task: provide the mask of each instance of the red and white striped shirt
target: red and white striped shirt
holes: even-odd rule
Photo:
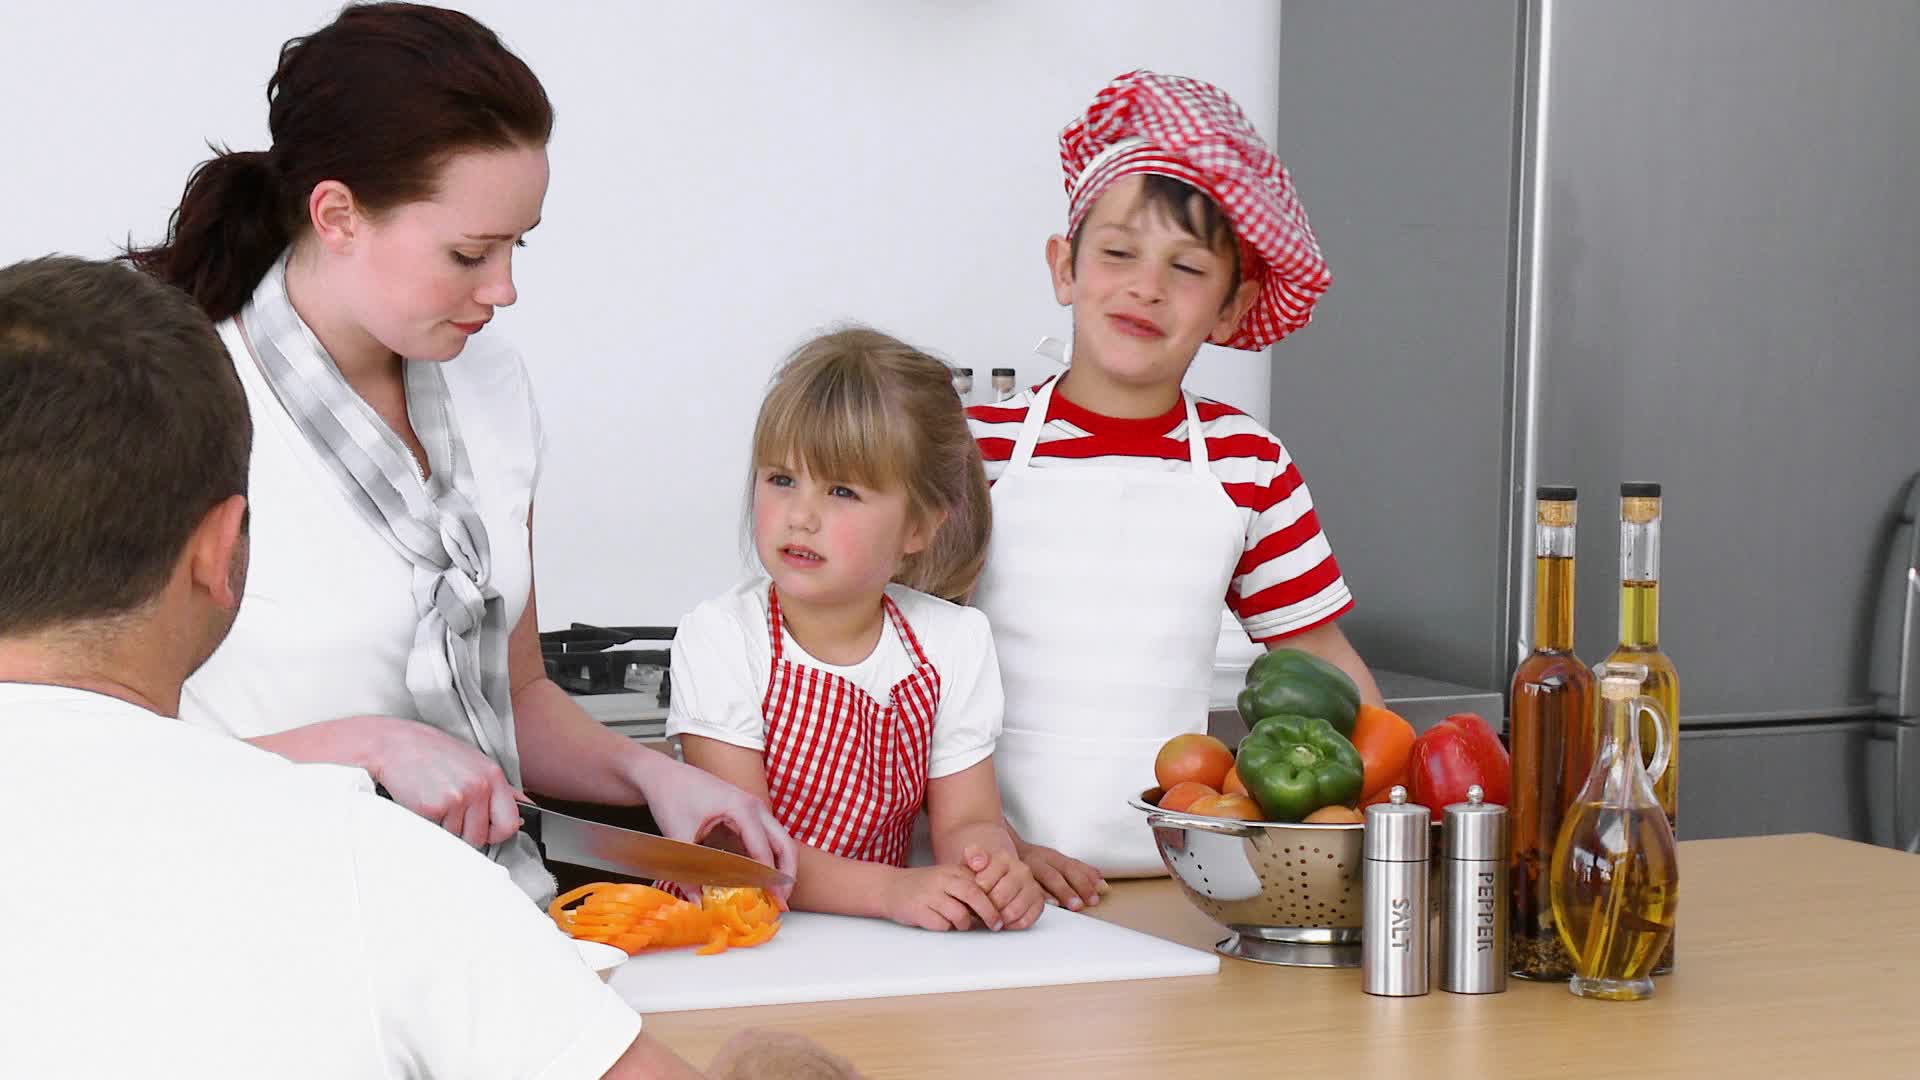
[[[1243,517],[1246,541],[1224,600],[1252,639],[1262,642],[1288,637],[1332,621],[1350,610],[1354,603],[1314,511],[1309,491],[1280,440],[1250,416],[1228,405],[1199,397],[1195,402],[1211,470]],[[1056,392],[1033,455],[1032,468],[1102,465],[1175,471],[1191,468],[1185,408],[1179,403],[1162,416],[1144,419],[1113,418],[1088,411]],[[967,410],[970,426],[983,454],[988,481],[997,480],[1010,456],[1033,397],[1030,390],[998,405],[976,405]]]

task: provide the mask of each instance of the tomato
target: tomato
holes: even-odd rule
[[[1234,768],[1230,768],[1224,781],[1221,790],[1222,794],[1237,794],[1250,795],[1237,773],[1237,764]]]
[[[1339,804],[1334,804],[1315,811],[1304,818],[1303,822],[1311,824],[1360,824],[1364,822],[1364,815],[1358,810]]]
[[[1184,782],[1203,784],[1218,791],[1234,762],[1232,752],[1220,740],[1204,734],[1182,734],[1168,741],[1158,752],[1155,763],[1155,778],[1164,790]]]
[[[1158,805],[1161,809],[1176,812],[1186,812],[1193,804],[1201,799],[1217,796],[1221,793],[1206,785],[1190,781],[1186,781],[1175,785],[1164,792],[1159,801]]]
[[[1201,799],[1189,806],[1187,812],[1194,815],[1262,822],[1265,818],[1260,808],[1250,797],[1245,795],[1223,794]]]

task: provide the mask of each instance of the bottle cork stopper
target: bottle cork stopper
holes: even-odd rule
[[[1596,666],[1595,671],[1599,677],[1601,696],[1609,700],[1630,700],[1641,695],[1649,669],[1643,664],[1615,661],[1606,661]]]
[[[1601,694],[1604,699],[1617,701],[1631,700],[1639,696],[1643,687],[1643,681],[1626,675],[1609,675],[1601,680]]]
[[[1570,501],[1537,501],[1536,506],[1536,517],[1538,525],[1556,527],[1572,527],[1575,523],[1577,503]]]

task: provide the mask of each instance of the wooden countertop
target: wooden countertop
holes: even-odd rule
[[[646,1029],[696,1062],[705,1062],[732,1032],[751,1026],[804,1033],[852,1059],[870,1078],[1078,1077],[1127,1078],[1278,1076],[1519,1078],[1777,1076],[1920,1076],[1920,857],[1823,836],[1793,836],[1683,842],[1678,971],[1659,979],[1651,1002],[1619,1003],[1574,999],[1562,985],[1510,981],[1506,994],[1383,999],[1361,993],[1358,972],[1276,967],[1226,959],[1215,976],[649,1015]],[[1095,913],[1119,924],[1204,949],[1224,935],[1164,880],[1119,883]]]

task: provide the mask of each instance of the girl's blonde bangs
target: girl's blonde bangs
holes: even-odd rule
[[[753,461],[756,469],[769,466],[803,468],[816,479],[883,489],[901,488],[918,463],[915,444],[900,412],[892,408],[871,368],[836,357],[818,357],[816,365],[803,358],[798,363],[813,368],[805,377],[786,379],[775,386],[764,403],[754,436]]]

